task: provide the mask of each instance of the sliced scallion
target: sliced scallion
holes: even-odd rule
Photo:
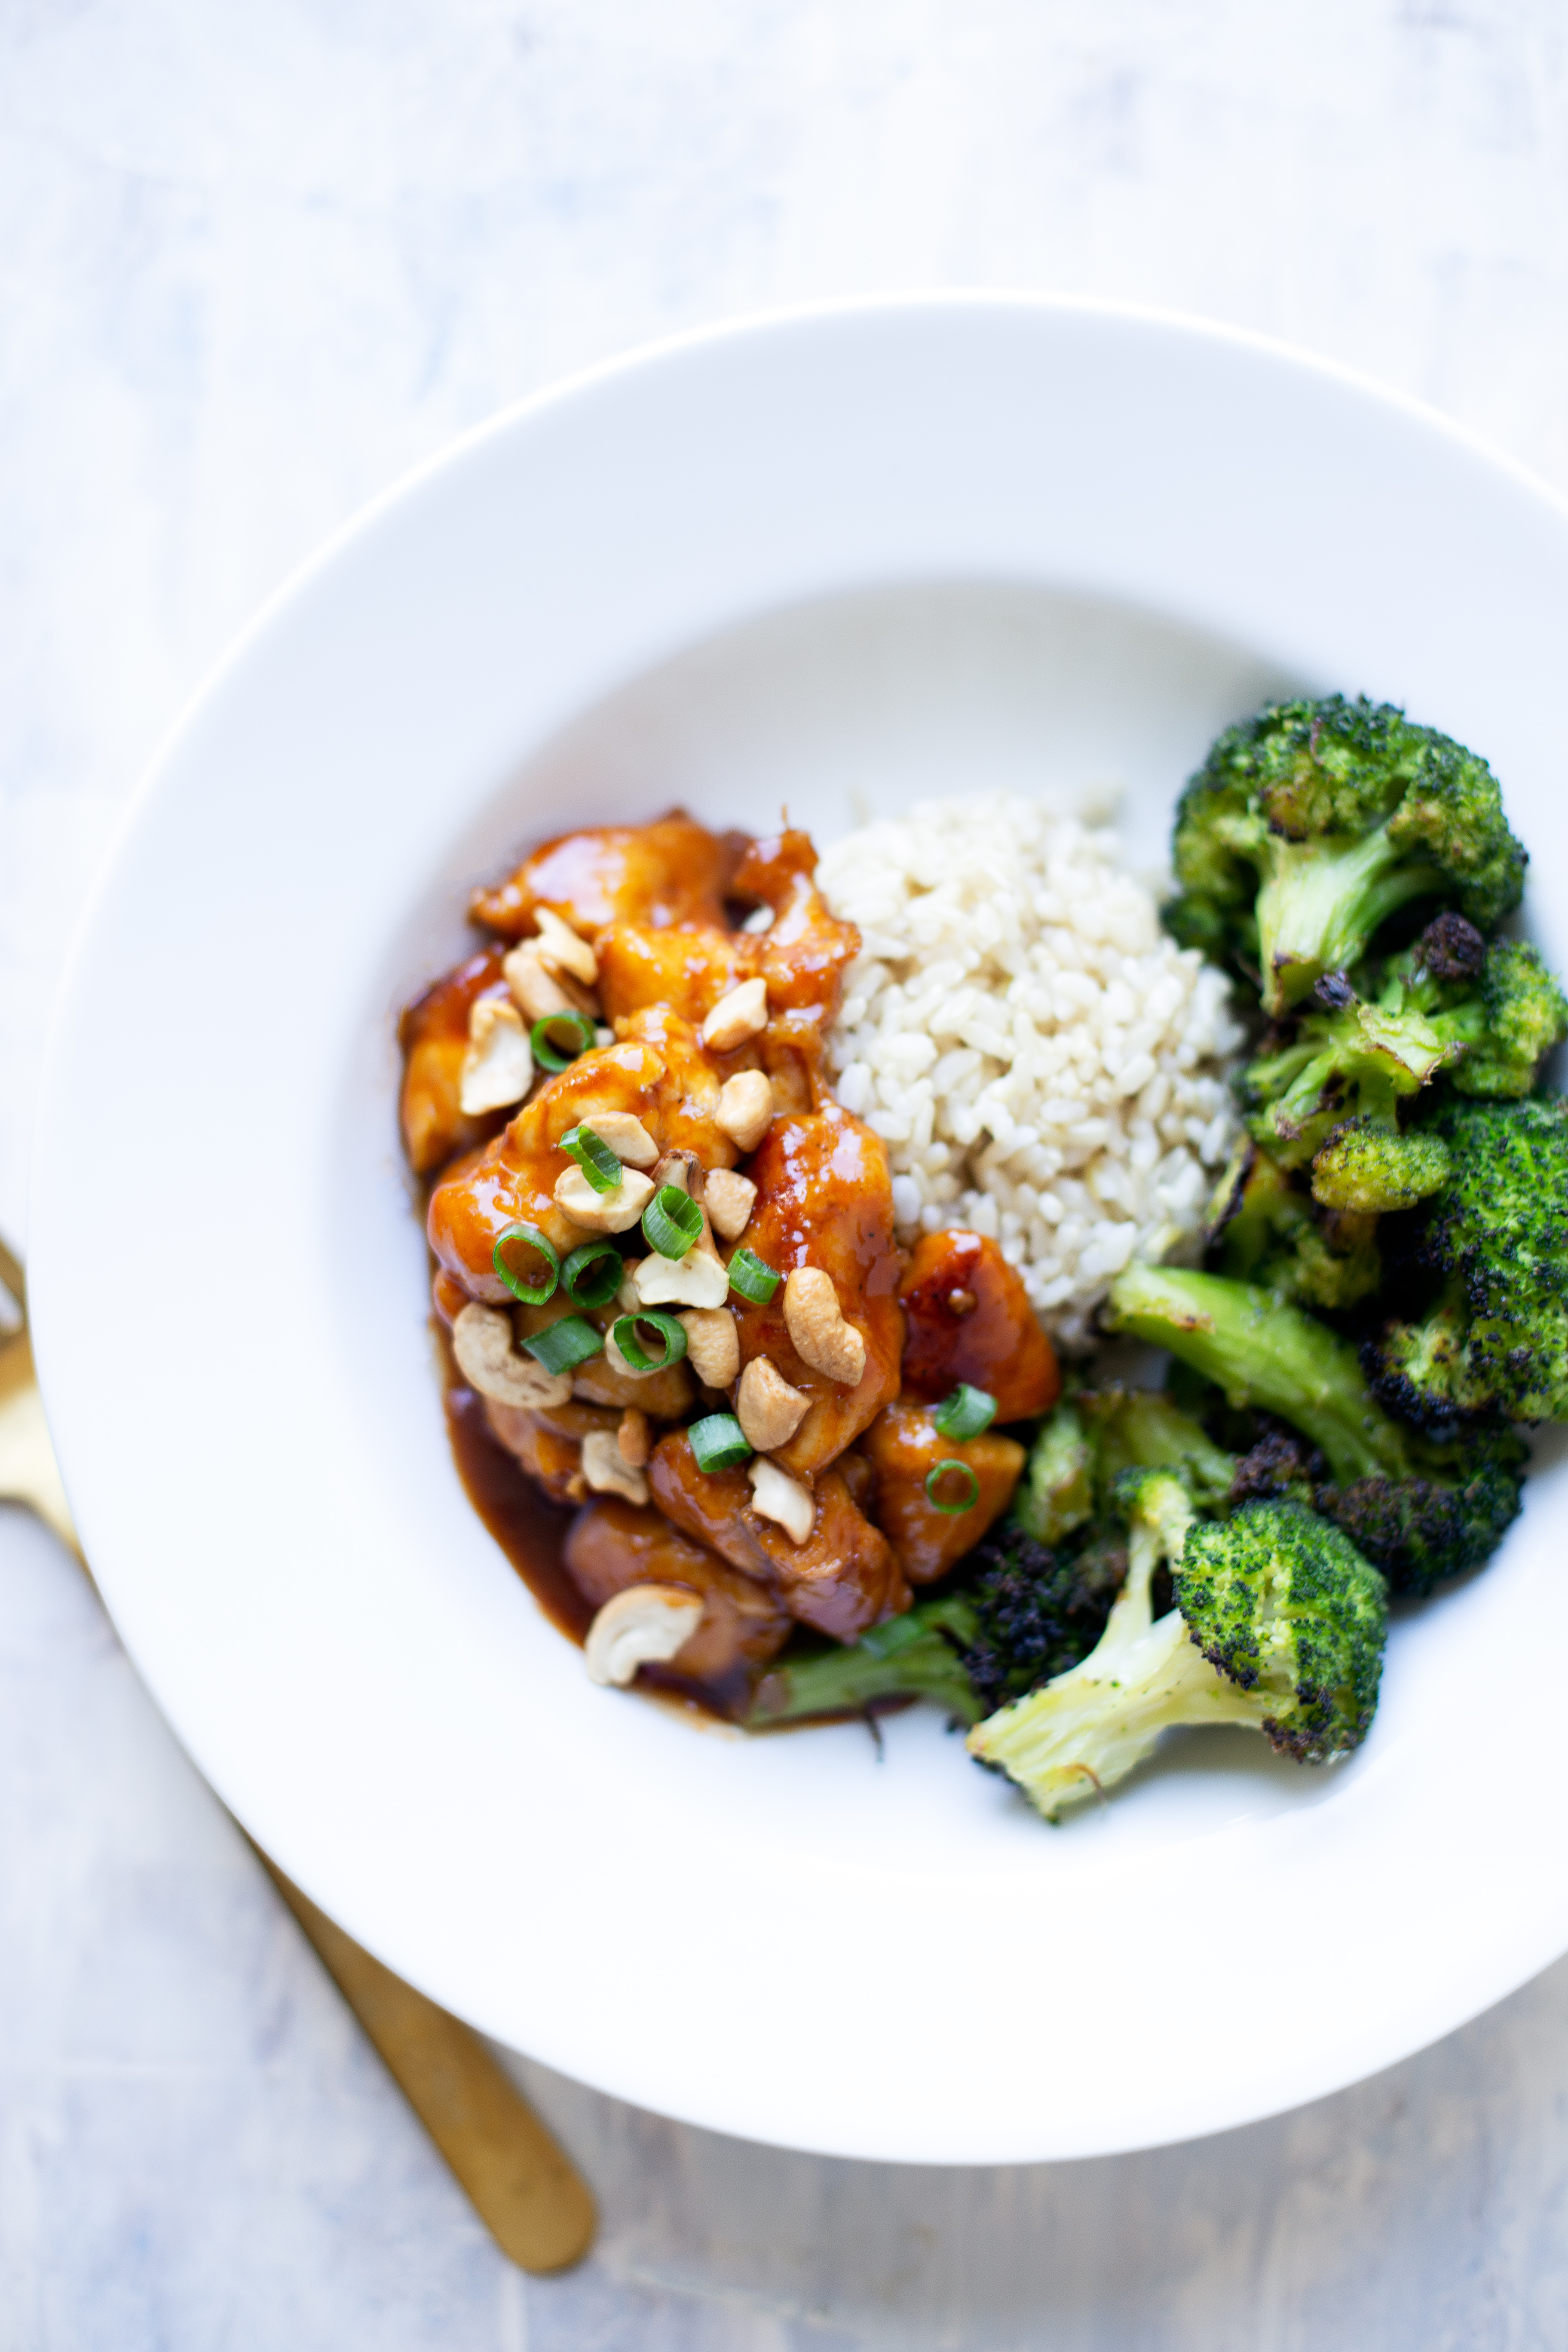
[[[924,1484],[927,1498],[938,1511],[955,1516],[973,1507],[978,1497],[979,1483],[973,1468],[954,1457],[938,1463],[928,1475]],[[944,1499],[940,1488],[944,1481],[950,1484],[953,1473],[967,1483],[961,1499]]]
[[[677,1186],[667,1184],[658,1190],[644,1211],[641,1221],[643,1232],[653,1250],[674,1262],[684,1258],[702,1231],[702,1214],[699,1204]]]
[[[561,1279],[567,1294],[575,1305],[592,1309],[606,1307],[616,1296],[624,1276],[624,1262],[618,1250],[606,1239],[585,1244],[572,1252],[563,1265]]]
[[[933,1416],[934,1426],[941,1434],[952,1440],[962,1442],[980,1434],[990,1425],[996,1413],[996,1400],[993,1395],[966,1383],[960,1383],[937,1409]]]
[[[687,1433],[698,1465],[705,1474],[737,1466],[750,1459],[752,1451],[737,1419],[731,1414],[721,1413],[709,1416],[691,1424]]]
[[[635,1372],[647,1372],[665,1369],[687,1355],[687,1333],[675,1317],[650,1309],[633,1315],[622,1316],[614,1325],[612,1334],[616,1348]],[[658,1335],[665,1351],[656,1358],[647,1350],[637,1333],[650,1329]]]
[[[604,1344],[601,1333],[581,1317],[570,1316],[559,1319],[521,1343],[548,1370],[554,1374],[565,1371],[600,1353]]]
[[[728,1270],[731,1287],[752,1304],[768,1304],[779,1286],[780,1276],[745,1246],[735,1251],[729,1263]]]
[[[560,1263],[558,1253],[544,1234],[533,1225],[520,1221],[507,1224],[497,1236],[492,1252],[492,1265],[497,1275],[521,1304],[538,1306],[549,1302],[558,1284]],[[521,1243],[545,1261],[548,1277],[540,1285],[529,1286],[507,1262],[504,1253],[508,1244]]]
[[[622,1181],[622,1162],[591,1127],[578,1124],[561,1136],[560,1147],[575,1160],[595,1192],[602,1195],[613,1191]]]
[[[549,1073],[559,1073],[595,1043],[595,1025],[583,1015],[573,1010],[547,1015],[533,1024],[531,1033],[531,1045],[535,1061]],[[570,1032],[572,1042],[564,1049],[555,1041],[561,1032]]]

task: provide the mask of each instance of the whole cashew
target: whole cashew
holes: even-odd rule
[[[700,1623],[704,1604],[698,1595],[681,1588],[652,1583],[632,1586],[613,1596],[595,1614],[584,1648],[589,1677],[602,1685],[628,1685],[644,1662],[666,1662],[676,1655]]]
[[[509,1405],[537,1409],[558,1406],[569,1398],[572,1384],[570,1372],[551,1373],[532,1357],[514,1349],[511,1322],[507,1313],[478,1303],[465,1305],[454,1320],[451,1336],[454,1357],[466,1381],[478,1393]]]
[[[767,1022],[766,982],[759,976],[742,982],[721,998],[703,1020],[700,1032],[704,1044],[716,1052],[731,1051],[762,1032]]]
[[[786,1279],[784,1300],[784,1319],[791,1341],[804,1362],[827,1378],[849,1387],[857,1386],[865,1373],[866,1344],[862,1334],[844,1318],[836,1286],[828,1274],[818,1268],[805,1266],[794,1269]]]
[[[459,1106],[464,1117],[476,1117],[521,1102],[532,1084],[533,1062],[529,1034],[513,1003],[500,997],[479,997],[472,1003],[468,1022],[468,1043],[460,1072]]]
[[[736,1411],[743,1433],[757,1454],[766,1454],[787,1443],[795,1433],[809,1408],[809,1399],[786,1382],[765,1355],[755,1356],[746,1364],[739,1384]]]
[[[730,1077],[721,1087],[714,1121],[743,1154],[752,1151],[761,1139],[773,1116],[773,1090],[770,1079],[761,1071],[746,1071]]]

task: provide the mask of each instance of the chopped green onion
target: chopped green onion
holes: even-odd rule
[[[780,1276],[745,1246],[735,1251],[729,1263],[728,1270],[731,1286],[752,1304],[766,1304],[770,1302],[780,1283]]]
[[[675,1317],[650,1309],[638,1314],[622,1316],[614,1325],[612,1334],[616,1348],[635,1372],[647,1372],[666,1369],[686,1356],[688,1345],[686,1331]],[[658,1358],[650,1357],[637,1336],[640,1328],[652,1328],[663,1342],[664,1353]]]
[[[616,1295],[624,1276],[624,1262],[618,1250],[607,1239],[586,1243],[571,1253],[562,1269],[562,1281],[569,1297],[578,1306],[593,1309],[606,1307]]]
[[[553,1074],[561,1071],[595,1043],[595,1025],[582,1014],[571,1010],[545,1016],[534,1023],[531,1032],[531,1047],[535,1059],[542,1068]],[[563,1052],[553,1040],[553,1032],[568,1029],[575,1041]]]
[[[702,1229],[702,1213],[698,1203],[678,1187],[668,1183],[658,1190],[644,1211],[641,1221],[643,1233],[652,1248],[660,1255],[676,1262],[683,1258],[700,1236]]]
[[[622,1179],[622,1162],[590,1126],[577,1125],[560,1137],[560,1147],[575,1160],[594,1191],[602,1195],[616,1188]]]
[[[559,1277],[560,1259],[555,1248],[539,1229],[526,1223],[517,1222],[507,1224],[497,1236],[492,1252],[493,1270],[521,1303],[531,1306],[546,1304],[554,1293]],[[503,1253],[505,1244],[514,1241],[524,1243],[545,1261],[549,1275],[542,1286],[528,1286],[506,1262]]]
[[[750,1459],[752,1451],[735,1416],[721,1412],[709,1416],[691,1424],[687,1433],[698,1465],[705,1474],[736,1466]]]
[[[982,1433],[995,1417],[997,1407],[994,1396],[965,1383],[960,1383],[938,1408],[933,1417],[936,1431],[949,1439],[963,1442]]]
[[[571,1316],[557,1320],[521,1342],[524,1348],[552,1373],[563,1372],[602,1352],[603,1336],[582,1317]]]
[[[973,1468],[954,1457],[938,1463],[928,1475],[924,1484],[926,1496],[937,1510],[952,1515],[966,1511],[973,1506],[978,1497],[979,1483]],[[944,1501],[938,1490],[939,1483],[954,1472],[967,1482],[967,1490],[961,1500]]]

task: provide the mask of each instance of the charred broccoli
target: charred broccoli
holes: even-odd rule
[[[1180,801],[1173,848],[1179,892],[1165,912],[1177,939],[1259,974],[1265,1008],[1275,1014],[1307,996],[1319,978],[1359,963],[1385,919],[1410,900],[1442,894],[1487,933],[1520,901],[1527,856],[1506,824],[1497,782],[1484,761],[1435,730],[1414,725],[1393,707],[1338,697],[1275,704],[1222,735]]]
[[[1443,1188],[1451,1166],[1447,1146],[1429,1128],[1402,1132],[1399,1115],[1440,1074],[1462,1093],[1518,1097],[1529,1093],[1542,1056],[1564,1034],[1568,1012],[1561,989],[1532,947],[1513,941],[1487,945],[1462,916],[1439,917],[1411,952],[1389,966],[1373,1001],[1363,1003],[1342,974],[1327,975],[1315,988],[1321,1009],[1303,1015],[1289,1042],[1255,1058],[1237,1083],[1253,1138],[1285,1169],[1311,1163],[1311,1193],[1326,1207],[1366,1213],[1406,1209]]]
[[[1148,1756],[1169,1727],[1230,1724],[1260,1729],[1276,1748],[1302,1762],[1326,1762],[1363,1741],[1375,1710],[1387,1623],[1384,1580],[1337,1528],[1292,1501],[1249,1503],[1224,1523],[1196,1520],[1190,1496],[1176,1473],[1125,1473],[1117,1490],[1131,1526],[1129,1576],[1099,1644],[1080,1664],[973,1728],[967,1743],[976,1757],[1008,1772],[1048,1819],[1119,1781]],[[1163,1559],[1173,1570],[1176,1607],[1154,1622],[1150,1599],[1153,1570]]]
[[[1281,1297],[1330,1311],[1344,1311],[1374,1294],[1384,1277],[1374,1213],[1326,1210],[1314,1202],[1299,1177],[1244,1139],[1215,1192],[1205,1225],[1213,1264],[1226,1277],[1254,1283]]]
[[[1321,1323],[1256,1286],[1214,1276],[1135,1265],[1113,1284],[1106,1316],[1114,1327],[1163,1347],[1216,1385],[1232,1402],[1277,1415],[1321,1450],[1323,1468],[1306,1464],[1299,1475],[1310,1485],[1315,1508],[1336,1523],[1386,1575],[1396,1591],[1417,1594],[1484,1562],[1518,1514],[1526,1449],[1495,1416],[1467,1430],[1463,1444],[1448,1448],[1393,1419],[1373,1396],[1353,1347]]]
[[[1377,1396],[1436,1435],[1455,1434],[1467,1416],[1495,1410],[1518,1422],[1568,1419],[1568,1097],[1549,1096],[1511,1101],[1454,1103],[1441,1110],[1433,1124],[1451,1154],[1452,1174],[1447,1188],[1423,1216],[1406,1253],[1414,1265],[1442,1286],[1423,1320],[1391,1319],[1363,1352]]]
[[[1055,1410],[1037,1439],[1013,1507],[1013,1516],[1030,1538],[1052,1545],[1105,1510],[1117,1475],[1137,1466],[1180,1468],[1199,1501],[1216,1504],[1227,1493],[1235,1459],[1213,1443],[1199,1422],[1180,1410],[1170,1397],[1156,1391],[1111,1387],[1068,1395]]]

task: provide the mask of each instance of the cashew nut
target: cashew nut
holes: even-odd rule
[[[592,1129],[624,1165],[645,1171],[653,1168],[660,1157],[658,1146],[642,1121],[628,1111],[591,1112],[580,1122]]]
[[[583,1170],[574,1164],[558,1178],[552,1192],[556,1202],[574,1224],[591,1233],[612,1234],[630,1229],[637,1221],[655,1188],[648,1176],[624,1168],[621,1181],[607,1192],[596,1192]]]
[[[514,998],[530,1023],[575,1009],[570,998],[540,961],[534,941],[529,941],[510,950],[502,961],[502,973]]]
[[[700,1597],[679,1587],[650,1583],[630,1586],[607,1601],[594,1618],[584,1649],[589,1676],[600,1685],[628,1685],[644,1662],[665,1662],[674,1657],[696,1630],[704,1612]]]
[[[774,1464],[759,1454],[748,1465],[747,1475],[753,1490],[752,1507],[759,1516],[778,1524],[797,1546],[805,1544],[811,1537],[816,1517],[815,1497],[807,1488],[778,1469]]]
[[[595,952],[591,943],[580,937],[561,917],[549,908],[541,906],[534,908],[539,936],[531,943],[536,956],[546,970],[567,972],[587,987],[596,982],[598,969]]]
[[[754,1070],[740,1073],[726,1080],[721,1089],[714,1122],[743,1153],[751,1152],[761,1139],[773,1116],[773,1087],[765,1073]]]
[[[689,1150],[680,1149],[666,1153],[653,1169],[653,1181],[658,1189],[669,1185],[700,1201],[703,1188],[701,1164],[695,1153]]]
[[[650,1450],[650,1427],[647,1414],[637,1407],[626,1407],[616,1431],[616,1443],[622,1460],[634,1470],[641,1470],[647,1464]]]
[[[857,1386],[865,1373],[866,1344],[862,1334],[844,1318],[836,1286],[828,1274],[818,1268],[806,1266],[795,1268],[787,1277],[784,1297],[784,1315],[790,1339],[804,1362],[827,1378],[849,1387]]]
[[[638,1507],[646,1507],[649,1499],[647,1483],[641,1469],[627,1464],[620,1450],[616,1433],[597,1428],[587,1434],[583,1441],[581,1468],[587,1487],[594,1492],[614,1494]]]
[[[710,1389],[727,1389],[740,1369],[738,1331],[733,1316],[723,1308],[700,1308],[686,1311],[678,1317],[688,1339],[688,1357],[697,1379]]]
[[[641,1263],[640,1259],[623,1259],[622,1277],[616,1295],[616,1302],[623,1313],[635,1313],[641,1305],[637,1285],[637,1277]]]
[[[759,976],[742,982],[719,1000],[703,1021],[700,1033],[705,1045],[717,1052],[731,1051],[762,1032],[767,1022],[766,982]]]
[[[640,1307],[671,1304],[712,1310],[722,1307],[729,1294],[729,1273],[710,1244],[699,1240],[679,1261],[668,1259],[657,1253],[639,1262],[636,1280]]]
[[[451,1336],[454,1357],[464,1378],[476,1391],[499,1402],[534,1410],[562,1405],[571,1393],[571,1373],[551,1373],[535,1358],[514,1348],[511,1322],[506,1312],[474,1302],[464,1307],[453,1321]]]
[[[784,1381],[766,1355],[757,1355],[748,1362],[741,1377],[735,1411],[744,1434],[756,1452],[763,1454],[786,1444],[797,1430],[809,1407],[809,1399]]]
[[[522,1101],[533,1081],[533,1063],[529,1034],[514,1004],[500,997],[479,997],[471,1005],[468,1023],[468,1042],[460,1074],[459,1106],[464,1117],[477,1117]]]
[[[640,1369],[632,1365],[616,1344],[613,1328],[605,1333],[604,1355],[612,1370],[625,1379],[634,1381],[654,1377],[657,1371],[666,1368],[662,1366],[650,1366],[646,1369]],[[635,1301],[626,1311],[635,1313],[637,1309]]]
[[[704,1182],[703,1202],[716,1232],[725,1239],[737,1239],[750,1221],[758,1190],[753,1181],[730,1170],[709,1171]]]

